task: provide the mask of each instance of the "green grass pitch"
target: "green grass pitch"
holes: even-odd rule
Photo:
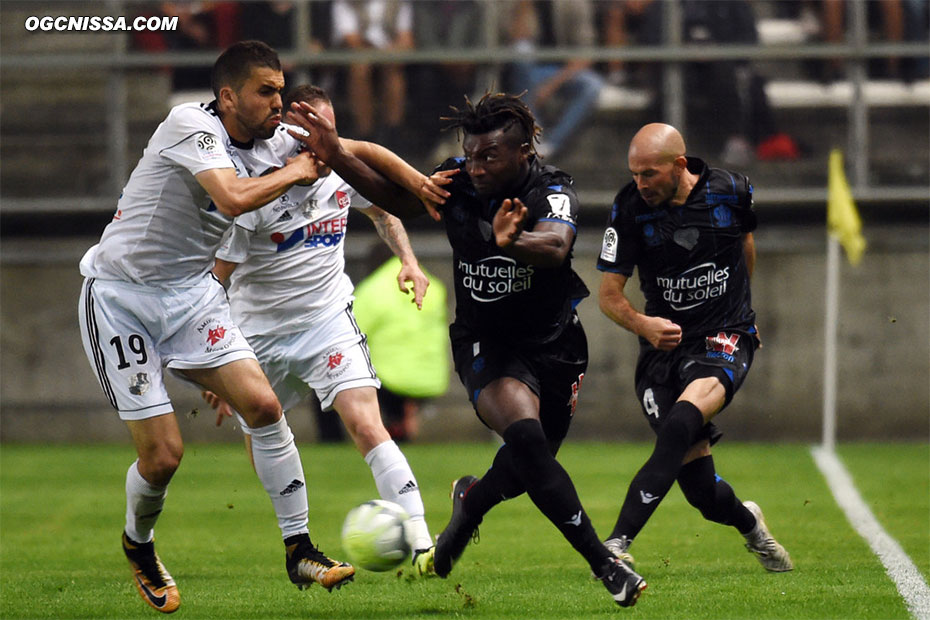
[[[705,522],[674,488],[632,547],[638,569],[650,585],[633,609],[617,608],[582,560],[524,496],[499,505],[480,527],[481,542],[470,545],[448,579],[413,581],[406,570],[377,574],[360,570],[354,583],[330,594],[317,586],[301,593],[286,579],[283,548],[270,505],[240,445],[190,444],[172,485],[156,533],[159,553],[178,583],[183,603],[178,618],[589,618],[622,615],[632,618],[908,618],[908,610],[881,564],[847,522],[803,444],[721,444],[714,450],[719,473],[732,483],[741,498],[758,501],[774,534],[791,552],[796,568],[792,573],[768,574],[746,550],[735,530]],[[124,475],[134,456],[130,445],[3,445],[0,449],[0,618],[152,618],[158,616],[137,597],[118,541],[124,518]],[[930,448],[925,444],[857,444],[841,446],[838,452],[879,521],[899,542],[927,579],[930,570]],[[377,496],[369,470],[351,445],[303,445],[301,450],[308,481],[312,538],[331,556],[341,557],[339,533],[344,515],[354,505]],[[609,532],[630,479],[651,450],[649,445],[568,442],[558,457],[574,479],[583,503],[601,535]],[[449,482],[462,474],[483,474],[497,446],[489,444],[414,445],[403,447],[420,483],[433,535],[443,528],[450,512]]]

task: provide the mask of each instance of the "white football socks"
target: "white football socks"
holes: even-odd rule
[[[128,469],[126,479],[126,489],[127,505],[125,533],[133,542],[146,543],[152,541],[154,526],[162,510],[167,490],[167,486],[156,486],[151,484],[142,477],[138,470],[138,459]]]
[[[382,499],[393,502],[401,506],[411,516],[405,526],[405,534],[408,542],[413,550],[427,549],[433,545],[424,516],[424,507],[418,485],[406,458],[393,440],[389,440],[375,446],[365,457],[366,463],[370,466],[377,488]]]
[[[283,538],[303,533],[309,533],[308,524],[308,506],[306,484],[300,456],[286,418],[282,415],[281,419],[272,424],[257,428],[250,428],[252,453],[256,472],[271,500]]]

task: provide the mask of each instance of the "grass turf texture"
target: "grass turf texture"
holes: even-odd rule
[[[733,484],[741,498],[758,501],[775,536],[790,550],[797,569],[789,574],[767,574],[742,545],[742,539],[733,529],[705,522],[674,488],[631,548],[649,587],[633,609],[616,608],[603,587],[590,578],[587,566],[524,496],[495,507],[481,527],[481,543],[470,546],[447,580],[411,581],[409,568],[378,574],[360,570],[354,583],[332,594],[317,586],[301,593],[286,580],[283,549],[270,505],[240,445],[189,445],[157,528],[157,549],[179,585],[183,601],[178,618],[434,618],[438,616],[473,618],[587,618],[621,614],[642,618],[908,618],[906,607],[881,565],[836,506],[805,445],[721,444],[715,451],[719,473]],[[4,618],[152,618],[158,616],[137,597],[118,541],[124,518],[124,473],[134,455],[128,445],[37,446],[3,445],[0,451],[0,615]],[[922,444],[844,444],[838,451],[877,517],[927,577],[930,570],[930,448]],[[309,485],[312,537],[329,556],[342,558],[338,533],[347,510],[377,495],[367,467],[351,445],[302,445],[302,452]],[[568,443],[559,455],[599,533],[609,533],[628,483],[651,449],[645,444]],[[421,486],[433,535],[443,528],[450,512],[449,482],[464,473],[481,475],[493,457],[495,444],[410,445],[404,448]]]

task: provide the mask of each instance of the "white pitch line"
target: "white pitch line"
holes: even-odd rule
[[[874,553],[878,556],[914,618],[918,620],[930,620],[930,588],[913,562],[903,550],[897,541],[884,530],[858,492],[850,476],[834,451],[825,449],[820,446],[814,446],[811,451],[815,461],[824,476],[837,503],[843,510],[848,520],[856,530],[868,543]]]

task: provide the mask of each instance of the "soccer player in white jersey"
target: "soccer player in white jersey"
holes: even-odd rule
[[[298,154],[277,170],[260,177],[254,172],[261,161],[273,159],[272,139],[281,120],[284,79],[276,52],[262,42],[237,42],[218,57],[213,69],[212,84],[216,100],[209,105],[185,104],[173,108],[155,132],[121,194],[113,220],[80,263],[85,280],[79,306],[79,320],[86,354],[107,398],[128,426],[139,458],[128,469],[126,523],[122,541],[140,597],[154,609],[170,614],[181,604],[177,586],[155,552],[153,540],[154,525],[163,508],[167,487],[182,458],[182,437],[161,375],[164,367],[221,396],[239,411],[251,430],[255,469],[272,502],[285,541],[287,574],[300,588],[317,581],[329,589],[342,585],[354,575],[353,567],[327,558],[310,541],[306,515],[306,491],[300,457],[278,401],[249,344],[231,318],[224,289],[211,273],[215,251],[234,217],[276,200],[296,183],[313,183],[317,178],[316,164],[309,153]],[[248,157],[233,147],[252,143]],[[426,179],[414,172],[398,182]],[[359,156],[378,157],[378,152],[362,149]]]
[[[352,314],[353,284],[345,271],[344,247],[349,206],[359,209],[372,220],[380,236],[402,262],[397,285],[407,294],[406,282],[413,282],[414,301],[420,307],[429,281],[420,269],[401,221],[363,198],[339,176],[321,167],[318,180],[310,186],[294,186],[278,199],[260,209],[238,217],[218,251],[214,273],[224,282],[228,279],[233,318],[254,349],[285,411],[296,405],[310,389],[314,390],[325,412],[335,408],[369,467],[382,498],[400,504],[411,517],[405,524],[407,540],[414,552],[414,571],[421,576],[432,574],[432,541],[424,516],[424,507],[417,482],[406,459],[383,425],[376,391],[380,386],[365,339]],[[285,108],[293,101],[304,101],[315,106],[335,124],[332,103],[324,90],[304,84],[289,92]],[[231,412],[210,393],[203,394],[209,403],[218,408],[217,424]],[[282,154],[282,161],[295,155],[300,143],[294,141]],[[249,446],[250,430],[242,425]]]

